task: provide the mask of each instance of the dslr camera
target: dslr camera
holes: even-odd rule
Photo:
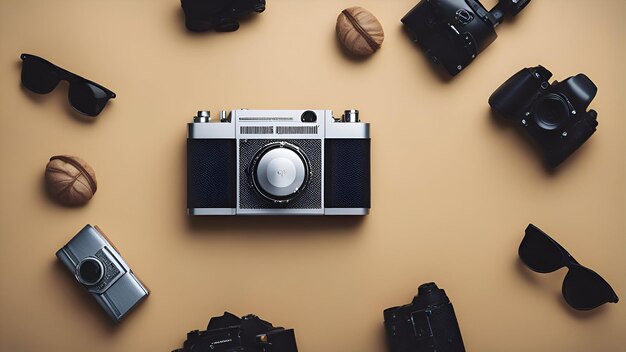
[[[193,122],[188,124],[187,153],[187,210],[190,215],[367,215],[370,208],[370,143],[369,124],[360,122],[358,110],[347,110],[341,119],[335,119],[330,110],[243,110],[222,111],[217,121],[211,120],[209,111],[199,111]]]
[[[188,30],[195,32],[201,32],[210,30],[214,30],[218,32],[229,32],[236,31],[239,27],[239,19],[254,13],[260,13],[265,10],[266,0],[181,0],[181,4],[185,17],[185,24]]]
[[[541,65],[533,68],[524,68],[506,81],[489,97],[489,103],[493,110],[506,119],[511,121],[530,136],[539,146],[544,154],[546,164],[551,168],[555,168],[593,135],[598,125],[596,111],[587,109],[597,92],[597,87],[585,74],[579,74],[560,82],[556,81],[549,83],[552,73]]]
[[[62,248],[55,254],[58,258],[97,301],[112,319],[117,324],[124,316],[140,302],[149,295],[149,291],[132,272],[117,250],[110,242],[99,228],[87,225]]]
[[[218,352],[297,352],[297,346],[293,329],[285,329],[281,327],[273,327],[271,323],[262,320],[254,315],[248,315],[240,318],[226,311],[223,316],[211,318],[205,331],[194,330],[188,333],[182,349],[177,349],[172,352],[203,352],[207,351]]]
[[[414,297],[412,303],[404,306],[389,308],[384,311],[385,325],[391,352],[461,352],[465,351],[459,327],[452,304],[443,289],[439,289],[435,283],[426,283],[418,287],[418,295]]]
[[[495,27],[502,23],[505,15],[515,16],[529,4],[531,0],[500,0],[493,9],[489,11],[477,0],[422,0],[400,20],[413,41],[420,45],[435,64],[441,63],[445,69],[451,76],[455,76],[466,67],[486,48],[497,38]]]

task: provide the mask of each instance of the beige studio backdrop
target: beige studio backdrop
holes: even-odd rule
[[[267,11],[244,22],[238,32],[191,34],[185,30],[179,0],[0,0],[0,351],[168,351],[181,346],[189,330],[205,328],[209,318],[229,311],[239,315],[254,313],[276,325],[294,328],[300,352],[386,352],[382,312],[387,307],[409,303],[421,283],[433,281],[446,290],[456,310],[467,351],[624,351],[626,338],[626,138],[624,98],[626,50],[623,22],[626,0],[535,0],[513,21],[507,21],[498,28],[499,38],[466,70],[450,82],[442,81],[401,29],[400,18],[416,4],[415,0],[308,1],[268,0]],[[372,211],[365,218],[283,217],[190,218],[185,215],[186,125],[198,109],[332,109],[338,116],[344,109],[359,108],[363,120],[372,124]],[[545,64],[559,81],[583,71],[599,86],[599,92],[591,107],[598,111],[599,131],[555,173],[548,173],[526,140],[510,126],[494,121],[486,99],[502,82],[523,67]],[[54,253],[87,223],[101,226],[136,273],[152,289],[152,295],[116,327],[57,260]],[[588,312],[576,312],[565,304],[559,291],[566,269],[547,275],[533,273],[517,261],[517,249],[529,221],[547,231],[583,263],[608,280],[623,301]],[[67,103],[67,84],[42,97],[20,88],[21,52],[36,54],[112,89],[117,95],[94,122],[75,115]],[[59,207],[44,192],[43,172],[49,157],[58,154],[79,155],[94,167],[99,189],[89,204],[79,208]],[[335,20],[342,8],[361,4],[376,15],[386,31],[382,49],[367,60],[352,60],[343,54],[334,37]]]

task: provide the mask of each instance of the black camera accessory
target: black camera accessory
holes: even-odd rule
[[[562,293],[567,303],[573,308],[579,310],[590,310],[608,302],[617,303],[619,299],[609,284],[598,274],[592,270],[580,264],[558,243],[548,235],[532,224],[529,224],[525,231],[525,236],[520,245],[518,253],[520,258],[531,270],[541,273],[550,273],[564,267],[568,267],[568,272],[563,282]]]
[[[547,165],[551,168],[555,168],[560,164],[590,138],[594,133],[598,124],[596,110],[586,111],[597,92],[597,87],[586,75],[580,74],[568,78],[562,82],[554,81],[552,84],[548,83],[553,74],[542,66],[523,69],[503,83],[489,98],[489,103],[493,110],[506,119],[511,120],[522,130],[526,131],[543,150]]]
[[[434,63],[441,63],[448,73],[452,76],[456,75],[473,61],[476,57],[480,53],[496,39],[495,27],[503,21],[505,15],[512,16],[516,15],[529,4],[531,0],[499,0],[498,4],[489,12],[478,0],[422,0],[400,20],[404,25],[413,41],[419,44]]]
[[[223,316],[210,318],[206,331],[195,330],[188,333],[182,349],[178,349],[172,352],[202,352],[206,351],[221,352],[297,352],[297,346],[293,329],[285,329],[281,327],[273,327],[271,323],[262,320],[254,315],[247,315],[240,318],[226,311]]]
[[[185,24],[188,30],[195,32],[201,32],[213,29],[218,32],[229,32],[236,31],[239,27],[238,19],[246,16],[254,12],[260,13],[265,10],[266,0],[181,0],[181,5],[185,15]]]
[[[48,61],[40,57],[29,54],[21,54],[22,64],[21,81],[23,86],[32,91],[39,94],[46,94],[50,92],[58,85],[61,80],[66,80],[69,84],[68,97],[70,105],[77,111],[85,115],[95,117],[102,111],[109,99],[115,98],[116,94],[103,86],[75,74],[55,65]]]
[[[461,352],[465,351],[459,327],[452,304],[443,289],[439,289],[436,284],[431,282],[419,286],[418,293],[410,304],[398,307],[389,308],[384,311],[385,326],[391,352]]]

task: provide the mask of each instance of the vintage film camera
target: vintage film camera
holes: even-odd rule
[[[206,331],[195,330],[188,333],[182,349],[177,349],[172,352],[203,352],[207,351],[218,352],[297,352],[297,346],[293,329],[285,329],[281,327],[273,327],[271,323],[262,320],[254,315],[248,315],[240,318],[226,311],[223,316],[210,318]]]
[[[497,38],[495,27],[503,21],[505,15],[515,16],[532,0],[499,0],[498,4],[489,12],[478,0],[422,0],[400,20],[413,41],[420,45],[434,63],[441,63],[445,69],[451,76],[455,76],[467,66],[486,48]]]
[[[188,124],[187,154],[187,206],[189,215],[367,215],[370,208],[370,145],[369,124],[360,122],[358,110],[347,110],[341,119],[334,119],[331,110],[242,110],[232,110],[229,115],[223,110],[218,121],[212,121],[208,111],[199,111],[193,122]]]
[[[384,311],[385,326],[391,352],[464,352],[465,350],[456,316],[453,307],[444,290],[438,288],[435,283],[426,283],[418,287],[418,295],[414,297],[412,303],[404,306],[389,308]]]
[[[546,164],[551,168],[555,168],[575,151],[593,135],[598,125],[596,111],[587,109],[597,93],[597,87],[585,74],[579,74],[560,82],[548,83],[553,74],[542,66],[523,69],[510,78],[495,91],[489,99],[489,103],[493,110],[506,119],[511,121],[530,136],[540,147],[544,153]]]
[[[181,4],[185,17],[185,24],[188,30],[198,32],[213,30],[220,32],[229,32],[236,31],[239,27],[239,19],[254,13],[260,13],[265,10],[266,4],[266,0],[181,0]]]
[[[129,267],[99,228],[87,225],[62,248],[55,254],[59,259],[96,300],[113,320],[116,324],[132,309],[140,302],[149,295],[149,291],[132,272]]]

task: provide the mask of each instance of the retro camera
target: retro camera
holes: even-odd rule
[[[593,135],[598,125],[596,111],[587,109],[597,93],[597,87],[585,74],[579,74],[560,82],[556,81],[549,83],[552,73],[542,66],[523,69],[510,78],[495,91],[489,99],[489,103],[493,110],[503,117],[514,122],[521,129],[527,132],[540,147],[544,153],[546,164],[551,168],[555,168]]]
[[[210,30],[214,30],[218,32],[229,32],[236,31],[239,27],[239,19],[254,13],[260,13],[265,10],[266,4],[266,0],[181,0],[181,5],[185,15],[185,24],[188,30],[196,32],[201,32]]]
[[[410,304],[398,307],[389,308],[384,311],[385,325],[391,352],[461,352],[465,351],[459,327],[452,304],[443,289],[438,288],[435,283],[426,283],[418,287],[418,294]]]
[[[419,44],[435,64],[440,63],[451,76],[455,76],[466,67],[486,48],[497,38],[495,27],[501,23],[506,15],[511,16],[517,15],[532,0],[501,0],[490,12],[477,0],[422,0],[400,20],[413,41]]]
[[[208,111],[199,111],[193,122],[188,124],[187,154],[187,201],[188,215],[365,215],[369,213],[370,203],[370,147],[369,124],[360,122],[358,110],[347,110],[341,119],[335,119],[330,110],[249,110],[243,109],[220,113],[219,120],[213,121]]]
[[[223,316],[211,318],[205,331],[194,330],[188,333],[182,349],[178,349],[172,352],[202,352],[206,351],[223,352],[297,352],[296,340],[293,329],[285,329],[281,327],[273,327],[271,323],[262,320],[254,315],[248,315],[240,318],[226,311]]]
[[[123,317],[141,301],[149,295],[149,291],[132,272],[129,267],[99,228],[87,225],[62,248],[55,254],[58,258],[74,275],[77,281],[83,285],[115,322],[119,322]]]

